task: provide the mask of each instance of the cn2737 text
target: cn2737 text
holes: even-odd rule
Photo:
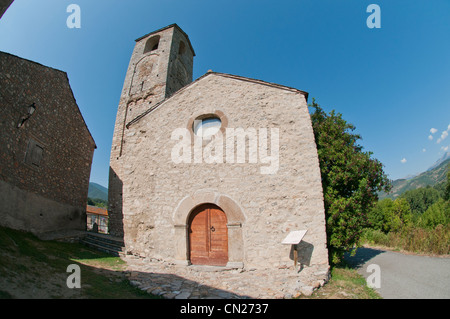
[[[224,308],[224,312],[226,313],[241,314],[262,314],[266,313],[268,306],[268,304],[247,304],[243,303],[245,304],[226,304]]]

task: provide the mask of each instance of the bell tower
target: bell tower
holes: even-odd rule
[[[122,189],[120,179],[121,169],[126,157],[123,153],[123,146],[125,142],[126,125],[138,116],[152,108],[169,97],[178,90],[192,82],[193,70],[193,59],[195,53],[188,37],[178,25],[174,24],[150,33],[137,39],[128,67],[119,103],[116,119],[112,144],[110,160],[109,188],[109,227],[112,235],[123,235],[122,214]]]

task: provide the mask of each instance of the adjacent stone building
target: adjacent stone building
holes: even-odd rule
[[[0,52],[0,225],[32,232],[38,234],[49,232],[72,230],[86,230],[86,209],[89,179],[95,143],[86,125],[75,100],[66,73],[4,52]]]
[[[107,234],[108,232],[108,213],[106,208],[104,208],[93,206],[88,205],[86,210],[87,218],[87,231],[91,231],[93,232]]]
[[[1,19],[3,15],[12,3],[14,1],[12,0],[0,0],[0,17]]]
[[[301,265],[317,268],[322,276],[328,269],[328,263],[323,198],[318,158],[310,117],[307,107],[307,93],[297,89],[253,79],[210,71],[192,83],[192,75],[194,51],[187,35],[175,24],[137,39],[125,79],[116,119],[110,163],[109,200],[110,232],[117,236],[123,236],[127,252],[141,257],[158,259],[183,265],[195,264],[220,266],[232,268],[272,268],[293,266],[293,247],[280,243],[293,230],[308,230],[298,248]]]

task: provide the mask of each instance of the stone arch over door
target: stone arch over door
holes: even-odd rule
[[[212,191],[200,191],[191,196],[187,196],[180,201],[175,209],[173,216],[173,223],[175,230],[175,261],[180,264],[190,265],[189,254],[189,237],[188,233],[189,219],[190,214],[197,207],[203,204],[213,204],[217,206],[225,212],[227,220],[228,238],[228,262],[226,267],[233,268],[243,268],[244,264],[244,244],[242,228],[245,222],[245,216],[240,206],[232,199],[229,196]]]

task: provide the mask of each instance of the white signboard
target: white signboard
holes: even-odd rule
[[[294,245],[299,244],[302,239],[306,233],[308,231],[306,230],[302,230],[298,231],[294,231],[290,232],[282,242],[282,244],[287,244]]]

